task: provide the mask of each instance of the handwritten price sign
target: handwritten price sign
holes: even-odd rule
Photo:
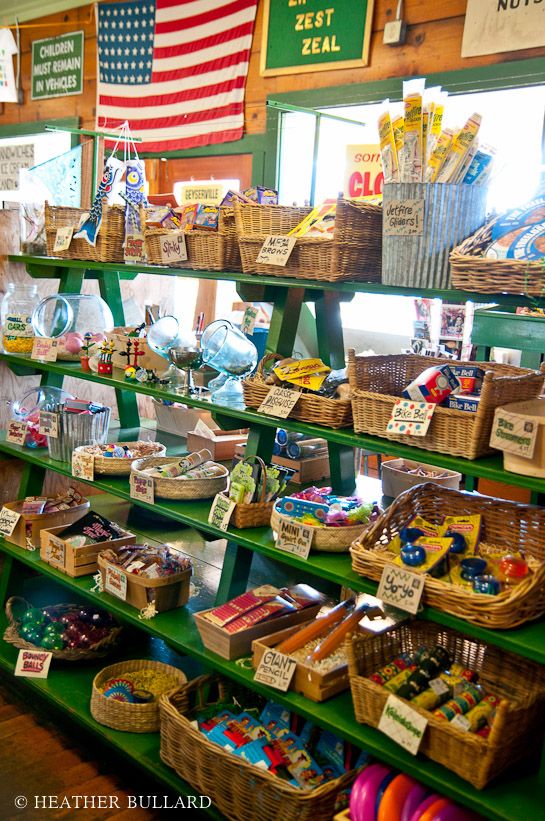
[[[221,493],[219,493],[215,497],[208,516],[208,523],[214,525],[223,531],[227,530],[230,520],[236,504],[233,500],[231,500]]]
[[[418,402],[412,400],[402,399],[397,399],[394,405],[391,416],[386,429],[387,433],[402,435],[419,436],[425,436],[429,427],[436,406],[434,403]]]
[[[127,594],[127,577],[122,571],[107,564],[105,575],[104,586],[104,590],[114,596],[124,601],[126,600]]]
[[[34,337],[33,346],[31,354],[31,359],[51,362],[55,362],[57,360],[58,350],[58,340],[44,337]]]
[[[287,418],[301,396],[300,391],[276,387],[272,387],[258,409],[258,411],[267,415],[276,416],[282,418]]]
[[[290,684],[296,669],[297,663],[295,659],[274,650],[267,650],[263,655],[260,661],[254,677],[254,680],[285,692],[288,690]]]
[[[280,524],[276,546],[280,550],[299,556],[300,558],[307,559],[311,548],[313,537],[313,532],[312,528],[290,521],[283,519]]]
[[[8,442],[22,446],[25,442],[27,427],[27,422],[20,422],[11,420],[9,423],[7,431],[6,440]]]
[[[40,651],[20,650],[18,657],[14,674],[16,676],[35,678],[47,678],[52,656],[51,652]]]
[[[389,563],[384,568],[377,594],[377,598],[382,599],[384,603],[391,605],[412,614],[416,614],[425,585],[425,574],[414,573]]]
[[[160,252],[161,250],[161,260],[163,264],[172,265],[181,262],[187,261],[188,257],[186,243],[184,234],[180,233],[173,238],[165,238],[161,239]]]
[[[297,240],[296,237],[279,235],[268,235],[256,259],[256,263],[262,263],[270,265],[285,266],[292,252]]]
[[[147,502],[154,505],[154,484],[153,477],[140,476],[135,473],[130,473],[130,497],[135,500]]]

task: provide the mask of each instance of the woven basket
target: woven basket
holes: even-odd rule
[[[497,260],[476,255],[472,255],[462,252],[463,246],[457,246],[450,255],[450,265],[452,286],[457,289],[483,293],[506,293],[542,296],[545,285],[545,268],[542,260],[534,261],[507,259]]]
[[[69,248],[63,251],[53,251],[57,229],[69,227],[76,228],[85,209],[81,209],[58,206],[51,206],[45,201],[45,220],[47,251],[48,255],[66,259],[76,259],[100,262],[124,262],[123,247],[125,219],[124,207],[117,206],[109,206],[103,203],[102,222],[94,247],[84,239],[72,239]]]
[[[47,652],[51,652],[53,658],[64,661],[84,661],[94,659],[108,655],[115,647],[122,628],[118,627],[113,627],[108,635],[94,646],[89,648],[72,648],[48,650]],[[18,633],[18,621],[13,612],[13,607],[16,603],[20,603],[25,611],[33,606],[23,598],[16,596],[12,596],[6,601],[5,611],[8,619],[8,623],[3,636],[4,641],[13,645],[19,649],[44,652],[44,648],[32,644],[24,640]],[[73,609],[75,605],[71,604],[55,605],[60,611]]]
[[[306,527],[313,531],[312,550],[320,552],[328,552],[333,553],[348,552],[352,543],[361,535],[362,531],[366,526],[362,524],[339,527],[316,527],[305,524]],[[274,532],[278,533],[282,521],[293,522],[292,518],[282,514],[273,508],[270,523]]]
[[[335,227],[332,237],[303,237],[298,239],[285,266],[279,266],[257,263],[256,260],[267,234],[286,234],[293,228],[309,213],[310,209],[286,208],[282,206],[254,206],[238,203],[234,206],[243,272],[250,273],[328,281],[357,280],[373,282],[381,282],[382,234],[382,207],[339,198],[337,205]]]
[[[234,208],[221,206],[217,231],[197,228],[184,233],[187,248],[188,260],[181,264],[177,261],[173,261],[170,265],[197,270],[240,270],[241,264],[234,219]],[[148,262],[152,264],[165,265],[161,255],[161,242],[166,237],[179,235],[180,231],[175,229],[151,228],[145,228],[145,234]]]
[[[274,503],[274,501],[265,501],[267,469],[265,464],[261,458],[257,456],[247,456],[242,461],[247,462],[251,460],[257,461],[261,467],[262,475],[262,484],[261,497],[259,501],[245,504],[239,502],[235,507],[230,522],[235,528],[242,529],[257,527],[269,526]]]
[[[335,429],[352,426],[352,406],[350,400],[333,399],[315,394],[301,392],[301,397],[289,413],[289,417],[312,424],[316,424]],[[265,372],[266,366],[283,358],[278,354],[271,354],[266,355],[259,363],[255,374],[243,381],[243,394],[246,407],[253,408],[258,408],[267,396],[272,386],[265,383]]]
[[[514,763],[532,753],[536,753],[542,742],[545,696],[542,669],[539,665],[481,641],[470,639],[455,631],[424,621],[416,621],[399,626],[390,632],[375,636],[353,635],[352,640],[346,642],[352,698],[357,721],[374,727],[378,726],[389,692],[368,677],[402,653],[413,653],[422,645],[441,645],[462,665],[479,673],[479,680],[486,690],[501,698],[488,738],[452,727],[449,722],[434,717],[432,713],[406,701],[410,707],[429,721],[419,750],[427,757],[443,765],[480,790]]]
[[[510,402],[535,398],[541,393],[545,377],[543,373],[490,362],[458,362],[454,364],[482,368],[485,372],[478,410],[474,413],[436,406],[427,434],[422,437],[406,436],[386,433],[386,428],[395,402],[407,385],[429,366],[448,364],[446,359],[414,355],[356,356],[354,350],[349,350],[348,374],[352,391],[352,406],[355,432],[365,433],[423,449],[471,459],[493,452],[489,444],[495,408]]]
[[[192,723],[192,712],[186,708],[187,699],[192,703],[196,701],[203,707],[213,703],[205,694],[208,687],[219,683],[220,691],[219,697],[223,707],[227,697],[227,683],[214,677],[204,676],[191,681],[177,693],[160,697],[161,727],[161,744],[160,753],[162,761],[172,768],[199,793],[209,796],[220,813],[233,821],[281,821],[329,821],[333,817],[335,804],[339,792],[347,788],[356,777],[355,770],[310,791],[304,791],[232,754],[206,738]],[[249,695],[238,697],[238,703],[246,704]],[[240,707],[234,706],[233,710],[240,712]]]
[[[460,492],[430,483],[425,483],[410,489],[398,496],[392,504],[351,546],[352,569],[360,575],[379,581],[384,567],[393,560],[393,555],[385,547],[413,517],[418,515],[438,525],[446,515],[460,516],[482,514],[481,542],[476,553],[484,557],[492,549],[507,554],[523,550],[533,572],[513,587],[494,596],[475,593],[471,590],[426,576],[423,600],[426,604],[480,626],[495,629],[509,629],[541,616],[545,611],[545,508]]]
[[[227,468],[221,466],[224,472],[222,476],[213,478],[196,479],[186,480],[171,478],[161,478],[153,477],[155,496],[161,498],[183,500],[211,498],[227,488],[229,472]],[[132,463],[131,471],[143,477],[149,478],[148,474],[142,473],[143,469],[162,464],[173,463],[174,457],[148,457],[136,460]]]
[[[93,681],[90,708],[91,714],[98,723],[120,731],[141,733],[158,732],[160,728],[159,699],[149,703],[139,704],[123,702],[104,696],[102,689],[107,681],[113,678],[121,678],[128,673],[144,670],[151,670],[161,672],[176,677],[177,683],[173,690],[176,690],[187,683],[187,679],[183,671],[175,667],[160,662],[147,660],[131,660],[114,664],[103,669],[95,677]]]
[[[133,460],[129,458],[94,456],[94,470],[95,474],[110,475],[130,475],[132,463],[138,458],[136,456]],[[153,446],[154,456],[164,456],[166,453],[166,447],[159,443],[151,443],[145,443]],[[74,453],[83,453],[92,452],[94,446],[80,446],[75,449]],[[139,442],[117,442],[116,444],[123,446],[127,446],[130,450],[139,444]]]

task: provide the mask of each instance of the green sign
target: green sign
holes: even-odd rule
[[[368,64],[374,0],[265,0],[260,72],[262,76],[268,76],[331,69],[360,67]]]
[[[33,100],[64,96],[82,94],[83,87],[84,31],[80,31],[61,35],[57,37],[32,41],[31,97]]]

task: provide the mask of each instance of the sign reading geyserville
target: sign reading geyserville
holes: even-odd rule
[[[78,31],[32,42],[31,91],[32,100],[82,94],[83,88],[84,32]]]
[[[262,76],[364,66],[368,64],[374,0],[265,0],[260,70]]]

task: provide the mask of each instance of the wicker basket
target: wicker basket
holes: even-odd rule
[[[289,413],[289,417],[312,424],[316,424],[334,429],[352,426],[352,406],[350,400],[333,399],[315,394],[301,392],[301,397]],[[255,374],[243,381],[243,394],[246,407],[253,408],[258,408],[267,396],[272,386],[265,383],[266,366],[283,358],[278,354],[267,354],[259,363]]]
[[[187,248],[188,260],[183,264],[173,260],[172,265],[195,270],[240,270],[241,264],[239,247],[235,229],[234,212],[233,207],[221,206],[217,231],[197,228],[184,233]],[[161,253],[161,242],[166,237],[178,235],[180,231],[175,229],[151,228],[145,228],[147,260],[152,264],[165,265]]]
[[[213,703],[205,694],[205,690],[218,682],[214,677],[203,676],[190,682],[176,694],[160,697],[161,725],[161,744],[160,753],[162,761],[171,767],[199,793],[209,796],[221,814],[234,821],[248,821],[253,818],[263,821],[331,821],[338,793],[348,787],[356,776],[355,770],[310,791],[304,791],[232,754],[206,738],[192,723],[192,713],[186,706],[188,700],[203,707]],[[227,683],[220,679],[220,700],[223,704],[227,698]],[[248,696],[239,696],[238,703],[248,701]],[[241,711],[235,705],[234,711]]]
[[[506,293],[542,296],[545,285],[545,268],[543,264],[543,260],[535,261],[504,259],[497,260],[481,256],[463,253],[463,245],[451,251],[450,264],[452,286],[457,289],[483,293]]]
[[[137,457],[131,459],[129,458],[94,456],[94,473],[105,475],[130,475],[132,463],[137,460]],[[154,455],[160,457],[165,456],[166,452],[166,447],[159,443],[148,442],[153,448]],[[93,445],[76,447],[74,453],[82,453],[93,452]],[[125,446],[130,450],[141,443],[139,442],[117,442],[118,445]]]
[[[352,543],[361,535],[363,529],[368,526],[362,524],[345,526],[341,527],[315,527],[305,524],[306,527],[313,531],[312,550],[320,552],[328,552],[333,553],[348,552]],[[270,523],[274,532],[278,533],[282,521],[293,522],[292,518],[282,514],[273,508]]]
[[[247,462],[251,460],[257,461],[261,467],[262,475],[262,484],[261,497],[259,501],[251,503],[238,503],[235,507],[230,522],[235,528],[242,529],[257,527],[269,526],[274,503],[274,501],[265,501],[267,469],[265,464],[261,458],[257,456],[247,456],[242,461]]]
[[[229,472],[227,468],[221,466],[223,470],[223,476],[211,478],[185,480],[172,478],[153,477],[155,496],[166,499],[183,500],[205,499],[213,497],[227,488]],[[143,477],[149,478],[148,474],[141,472],[146,468],[162,464],[171,464],[176,457],[146,457],[132,462],[131,471]]]
[[[115,649],[119,635],[122,631],[122,627],[113,627],[107,636],[91,648],[72,648],[48,650],[47,652],[51,652],[53,658],[64,661],[86,661],[105,656]],[[6,602],[5,611],[8,619],[8,623],[3,636],[3,640],[19,649],[44,652],[44,648],[33,645],[22,638],[18,632],[18,621],[13,612],[13,606],[19,602],[25,611],[33,606],[22,597],[12,596]],[[75,605],[71,604],[55,605],[60,611],[73,609]]]
[[[410,707],[429,721],[419,751],[454,772],[480,789],[517,761],[537,751],[542,742],[545,696],[542,668],[536,664],[481,641],[467,638],[458,632],[424,621],[416,621],[399,626],[390,632],[375,636],[354,635],[345,645],[348,657],[351,691],[357,721],[374,727],[378,726],[389,692],[369,679],[371,675],[401,653],[415,652],[422,645],[441,645],[464,667],[478,672],[480,682],[486,690],[501,698],[488,738],[452,727],[449,722],[434,717],[432,713],[407,702]]]
[[[349,354],[348,374],[352,391],[352,405],[355,432],[365,433],[423,449],[471,459],[493,452],[489,444],[495,408],[510,402],[535,398],[541,393],[545,377],[543,373],[490,362],[456,362],[455,364],[481,367],[485,372],[478,410],[474,413],[437,406],[428,430],[424,438],[385,433],[395,402],[407,385],[429,366],[448,364],[445,359],[412,355],[358,356],[350,349]]]
[[[144,670],[156,671],[176,677],[177,684],[172,690],[176,690],[187,683],[187,679],[183,671],[175,667],[160,662],[147,660],[131,660],[114,664],[103,669],[95,677],[93,681],[90,708],[91,714],[98,723],[120,731],[141,733],[158,732],[160,728],[159,699],[152,702],[139,704],[123,702],[104,696],[102,690],[106,682],[113,678],[121,678],[128,673]]]
[[[530,574],[511,589],[494,596],[480,594],[426,575],[423,601],[428,605],[478,625],[493,629],[509,629],[541,616],[545,611],[545,507],[526,505],[489,497],[465,493],[427,483],[405,491],[392,504],[353,544],[351,549],[353,571],[361,575],[379,581],[384,567],[393,560],[393,554],[385,547],[413,517],[418,515],[438,525],[446,515],[460,516],[482,514],[481,542],[476,552],[484,557],[490,550],[501,551],[506,554],[523,550],[532,570]]]
[[[332,282],[346,280],[381,282],[382,228],[382,207],[351,200],[339,199],[337,203],[335,229],[332,237],[303,237],[298,239],[285,266],[279,266],[257,263],[256,260],[267,234],[285,234],[297,226],[311,210],[267,205],[257,206],[235,203],[235,215],[243,272],[285,277],[291,277]]]
[[[125,212],[123,207],[103,204],[102,221],[95,246],[90,245],[85,239],[72,239],[69,248],[63,251],[53,252],[57,229],[71,227],[75,229],[78,225],[82,214],[87,213],[85,209],[81,209],[58,206],[51,206],[45,201],[45,219],[47,250],[48,256],[56,256],[66,259],[77,259],[98,262],[124,262],[123,246],[125,219]]]

